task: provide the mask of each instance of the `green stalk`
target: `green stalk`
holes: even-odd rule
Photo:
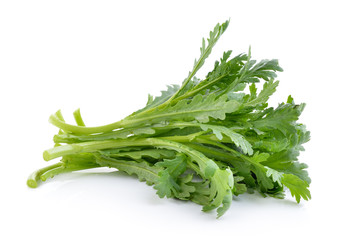
[[[208,155],[212,153],[216,156],[221,157],[220,160],[227,163],[233,164],[233,157],[234,156],[239,158],[260,168],[264,170],[264,166],[260,163],[253,161],[250,157],[246,156],[243,154],[223,144],[216,141],[217,140],[212,140],[205,136],[201,136],[201,134],[194,136],[196,134],[190,134],[192,135],[182,136],[176,136],[162,137],[161,139],[169,140],[170,141],[174,141],[182,143],[203,153],[207,153]],[[217,147],[233,154],[234,155],[232,156],[210,149],[208,149],[198,145],[194,146],[194,142],[201,144],[208,144]],[[238,159],[234,159],[235,161]]]
[[[213,158],[222,162],[223,162],[234,165],[232,164],[237,161],[241,161],[241,159],[224,151],[224,152],[221,150],[215,149],[205,146],[201,144],[195,143],[187,143],[184,145],[186,145],[194,149],[203,153],[208,157]]]
[[[123,121],[122,120],[120,121],[105,125],[102,126],[92,127],[79,126],[68,124],[58,118],[56,114],[54,114],[50,116],[49,121],[50,123],[59,128],[64,130],[64,131],[82,134],[88,134],[105,132],[112,131],[112,130],[124,127]]]
[[[54,164],[37,170],[30,175],[27,180],[27,185],[32,188],[36,188],[38,186],[38,182],[40,179],[42,175],[51,170],[61,167],[64,164],[60,162],[55,164]]]
[[[46,180],[55,176],[62,173],[66,173],[76,171],[84,170],[93,168],[97,168],[102,167],[96,164],[94,165],[83,165],[75,166],[71,167],[62,165],[58,167],[45,172],[45,173],[42,174],[40,178],[41,181],[46,181]]]
[[[123,120],[106,125],[94,127],[89,127],[79,126],[68,124],[64,122],[59,119],[54,115],[50,115],[49,122],[59,128],[65,131],[74,133],[79,134],[86,134],[103,133],[112,131],[118,129],[125,128],[128,130],[140,125],[144,124],[148,124],[151,120],[156,119],[157,121],[164,120],[173,116],[183,114],[187,114],[187,112],[169,112],[171,113],[154,114],[146,117],[140,118],[134,118],[139,115],[133,115],[132,118],[127,119],[127,118],[123,119]],[[192,113],[197,112],[204,111],[206,110],[199,109],[201,110],[191,111]],[[145,112],[141,112],[140,115]],[[149,109],[152,110],[154,109]]]
[[[225,150],[230,152],[236,156],[251,164],[260,168],[263,170],[265,170],[265,168],[261,163],[254,161],[249,157],[244,155],[237,151],[221,143],[215,142],[217,141],[212,141],[207,139],[201,138],[197,138],[197,141],[200,143],[208,144],[219,147]]]
[[[115,139],[123,139],[127,138],[127,135],[131,134],[132,130],[135,130],[133,129],[120,129],[120,130],[103,133],[90,135],[85,135],[65,134],[58,134],[53,137],[54,142],[57,143],[73,143],[80,142],[93,141],[97,141]]]
[[[173,99],[172,103],[175,103],[179,101],[193,96],[205,89],[213,85],[228,75],[223,75],[219,77],[213,80],[209,81],[208,82],[208,83],[200,87],[196,88],[196,87],[200,85],[198,85],[193,89],[190,91],[186,93],[181,96],[180,96],[175,99]]]
[[[140,129],[142,128],[138,128],[134,127],[135,128],[128,128],[122,129],[115,131],[108,132],[96,134],[89,134],[85,135],[71,134],[70,133],[66,134],[62,133],[63,134],[58,134],[53,137],[54,142],[57,143],[70,143],[68,144],[74,143],[92,141],[98,141],[116,139],[126,139],[128,134],[132,134],[136,129]],[[177,122],[166,125],[160,126],[155,124],[145,128],[151,128],[156,129],[156,133],[159,130],[168,130],[176,128],[191,127],[198,127],[197,124],[188,122]]]
[[[77,110],[73,112],[73,114],[75,121],[78,126],[85,126],[85,124],[81,116],[80,109],[77,109]]]
[[[206,166],[206,162],[211,160],[203,154],[183,144],[176,142],[163,139],[155,138],[145,138],[147,139],[115,140],[95,141],[79,143],[64,145],[56,147],[46,150],[43,154],[43,158],[47,161],[60,157],[68,155],[86,152],[96,152],[100,150],[112,148],[117,148],[137,146],[147,146],[170,149],[179,152],[185,153],[191,157],[199,166],[203,173]]]

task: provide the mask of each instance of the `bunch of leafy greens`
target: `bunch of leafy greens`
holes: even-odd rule
[[[284,198],[284,189],[288,188],[298,203],[301,198],[307,201],[311,197],[308,189],[310,182],[306,169],[308,165],[298,162],[299,151],[303,150],[302,144],[309,140],[310,135],[303,124],[296,123],[304,108],[305,104],[296,104],[290,95],[286,102],[279,104],[276,108],[268,107],[267,101],[276,90],[279,82],[275,80],[277,71],[283,71],[276,60],[252,60],[249,53],[232,56],[232,51],[224,52],[222,58],[216,62],[212,71],[208,73],[204,79],[198,79],[195,75],[210,54],[213,47],[229,25],[229,20],[222,24],[217,24],[207,39],[203,39],[199,57],[181,86],[175,85],[170,86],[157,97],[149,96],[146,106],[121,120],[104,126],[86,127],[78,110],[74,112],[76,125],[66,123],[60,111],[50,116],[49,121],[61,130],[54,137],[55,147],[43,152],[43,158],[48,161],[62,156],[60,162],[34,172],[27,181],[29,187],[36,188],[38,183],[61,173],[101,167],[115,168],[131,175],[136,175],[139,179],[154,187],[160,197],[174,198],[192,201],[203,206],[203,211],[217,210],[217,217],[222,216],[230,206],[233,196],[248,192],[258,191],[263,195],[278,198]],[[260,92],[256,88],[258,82],[264,82]]]

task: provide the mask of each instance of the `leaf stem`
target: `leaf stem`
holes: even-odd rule
[[[173,150],[178,152],[182,152],[186,154],[192,158],[192,160],[198,164],[203,173],[206,166],[206,162],[210,160],[203,154],[183,144],[176,142],[168,140],[157,138],[143,138],[145,139],[117,140],[94,141],[58,146],[44,151],[43,155],[45,160],[48,161],[60,157],[68,155],[86,152],[96,152],[100,150],[112,148],[117,148],[137,146],[149,146],[161,148],[165,148]]]
[[[41,176],[47,172],[53,169],[61,167],[63,163],[59,162],[59,163],[54,164],[37,170],[30,175],[27,180],[27,185],[31,188],[36,188],[38,185],[38,181],[39,181]]]
[[[58,118],[56,114],[50,115],[49,122],[55,126],[68,132],[70,132],[82,134],[90,134],[104,132],[112,131],[112,130],[120,128],[124,125],[122,120],[120,121],[105,125],[102,126],[92,127],[79,126],[68,124]]]
[[[68,166],[66,166],[62,165],[58,167],[47,171],[40,176],[41,181],[46,181],[46,180],[55,176],[62,173],[66,173],[76,171],[84,170],[94,168],[98,168],[102,166],[95,164],[90,164],[88,165]]]
[[[178,97],[171,102],[176,102],[181,100],[192,96],[200,92],[205,89],[214,84],[222,79],[228,75],[225,74],[211,81],[210,81],[206,84],[200,87],[196,88],[194,88],[190,91]]]

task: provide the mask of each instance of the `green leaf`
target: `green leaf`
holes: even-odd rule
[[[210,191],[209,187],[210,181],[194,181],[189,184],[195,188],[195,190],[192,194],[191,192],[191,196],[190,200],[194,202],[203,206],[208,206],[210,203],[209,194],[210,196]]]
[[[234,175],[234,185],[233,194],[237,196],[246,192],[247,190],[246,184],[244,182],[243,184],[244,177],[240,176],[238,176]]]
[[[148,101],[146,105],[143,109],[139,110],[132,114],[133,115],[144,111],[148,109],[153,108],[160,105],[165,102],[173,96],[180,88],[180,87],[181,86],[173,84],[175,85],[169,85],[167,86],[167,90],[163,91],[161,91],[161,95],[156,97],[154,100],[150,94]]]
[[[108,154],[108,156],[113,157],[128,157],[136,160],[140,160],[144,158],[144,157],[148,157],[156,159],[170,158],[174,158],[175,156],[175,152],[170,150],[162,149],[146,149],[142,150],[134,151],[129,151],[116,153]]]
[[[293,197],[295,196],[297,202],[299,203],[301,199],[307,200],[311,199],[310,191],[308,189],[309,186],[307,182],[304,181],[298,177],[294,175],[290,174],[283,174],[283,178],[281,180],[282,184],[283,184],[290,190],[291,194]]]
[[[258,163],[263,162],[267,160],[269,158],[270,154],[266,153],[261,153],[257,152],[250,158],[254,161]]]
[[[202,211],[206,211],[221,207],[222,209],[226,209],[229,205],[228,202],[232,201],[232,197],[227,201],[225,195],[229,195],[233,186],[233,175],[230,169],[217,169],[214,171],[214,175],[210,178],[212,164],[209,164],[212,160],[208,158],[202,153],[183,144],[172,141],[160,139],[152,139],[152,144],[164,146],[169,149],[172,149],[185,154],[188,156],[188,166],[198,173],[204,180],[208,180],[210,182],[209,201],[209,205],[205,205]],[[204,175],[207,170],[209,176]]]
[[[308,183],[309,185],[311,182],[311,180],[309,176],[307,171],[305,169],[309,168],[308,167],[308,165],[304,163],[294,162],[291,163],[291,164],[287,166],[287,168],[283,170],[285,174],[286,173],[294,175],[298,177],[302,180]]]
[[[246,154],[252,155],[253,153],[252,145],[247,141],[243,135],[237,133],[230,128],[228,128],[224,126],[215,125],[207,124],[199,124],[199,125],[204,131],[211,130],[214,134],[219,140],[222,140],[223,136],[224,135],[230,138],[233,143],[238,147],[241,147],[242,151]]]
[[[213,209],[217,208],[218,217],[221,217],[227,210],[230,206],[232,201],[232,189],[234,184],[232,172],[228,169],[224,170],[220,169],[216,170],[214,175],[211,179],[210,186],[210,194],[209,198],[211,202],[209,205],[203,207],[203,211],[209,211]]]
[[[188,76],[184,81],[181,87],[181,88],[173,98],[177,95],[179,95],[184,93],[186,92],[182,91],[185,87],[190,81],[197,72],[203,65],[205,61],[209,56],[214,46],[219,39],[222,34],[224,33],[227,28],[229,24],[229,21],[227,21],[222,24],[217,24],[214,29],[214,30],[210,32],[209,37],[206,41],[203,37],[202,42],[202,46],[200,49],[201,56],[196,60],[195,58],[193,69],[189,72]]]
[[[280,186],[282,185],[281,180],[283,176],[283,174],[273,169],[266,167],[267,170],[266,175],[268,177],[272,177],[273,182],[277,182]]]
[[[185,185],[186,181],[178,181],[179,176],[185,172],[187,167],[186,157],[183,153],[178,153],[174,159],[166,159],[162,162],[155,163],[155,165],[164,169],[158,173],[159,177],[158,181],[154,187],[157,191],[157,194],[162,198],[166,196],[168,198],[176,196],[182,198],[189,196],[189,192],[195,190]]]
[[[257,96],[257,89],[255,83],[252,83],[249,87],[250,94],[250,98],[249,101],[255,100],[255,99]]]
[[[227,194],[224,195],[222,202],[222,206],[217,209],[217,218],[219,218],[224,214],[226,213],[230,206],[232,202],[232,192],[231,190],[227,190]]]
[[[219,168],[218,165],[212,160],[210,160],[206,162],[206,166],[204,174],[205,174],[205,177],[209,178],[213,177],[215,173]]]
[[[291,95],[289,95],[286,103],[293,104],[294,104],[294,100]]]
[[[254,88],[252,93],[251,91],[251,97],[250,101],[245,104],[244,105],[244,106],[249,107],[255,107],[262,104],[266,103],[271,95],[276,91],[276,87],[278,86],[279,82],[280,81],[275,81],[274,83],[273,79],[270,79],[269,82],[265,82],[261,91],[256,98],[256,87],[254,91]],[[256,86],[254,84],[250,86]]]
[[[193,175],[191,174],[189,174],[183,177],[179,177],[177,180],[177,182],[180,188],[180,191],[176,191],[175,193],[175,197],[182,200],[188,200],[192,197],[190,196],[195,192],[196,188],[190,183],[192,183]]]
[[[271,109],[263,118],[253,121],[252,124],[254,127],[262,131],[269,131],[273,129],[277,129],[281,131],[284,135],[295,133],[297,132],[294,122],[299,119],[298,118],[301,113],[300,108],[302,107],[301,106],[289,104],[280,104],[275,110]]]
[[[272,154],[263,164],[273,169],[289,174],[295,175],[301,179],[309,184],[311,183],[311,179],[309,178],[308,173],[305,169],[308,167],[306,164],[297,162],[299,154],[299,150],[293,148],[291,149],[280,152]]]
[[[168,198],[170,198],[174,196],[176,191],[180,191],[180,187],[175,180],[166,169],[163,171],[159,172],[159,178],[154,187],[157,191],[157,195],[161,198],[164,198],[165,196]]]
[[[160,198],[164,198],[165,196],[168,198],[169,198],[173,197],[176,191],[179,190],[180,190],[180,186],[177,184],[175,180],[166,169],[163,171],[159,172],[159,178],[155,186],[153,188],[157,190],[157,194]]]
[[[254,165],[253,166],[252,164],[251,169],[255,174],[258,182],[261,186],[261,191],[265,192],[268,190],[273,188],[274,186],[273,181],[266,175],[266,171],[268,171],[264,168],[261,168]]]
[[[186,157],[187,159],[186,155],[182,154],[183,153],[178,153],[174,159],[164,159],[164,161],[156,163],[155,165],[163,168],[174,178],[176,178],[185,172],[187,166]]]
[[[115,158],[105,157],[107,156],[95,155],[97,156],[96,161],[100,166],[108,167],[112,167],[117,169],[130,175],[136,175],[140,181],[146,181],[148,185],[150,185],[155,184],[158,180],[158,173],[163,169],[157,166],[152,166],[148,163],[145,161],[140,162],[119,160]]]
[[[289,141],[288,139],[283,137],[284,138],[279,139],[275,138],[263,138],[255,142],[252,142],[254,150],[255,149],[259,149],[263,151],[274,152],[280,152],[284,150],[288,147],[289,143]]]
[[[309,141],[310,139],[310,132],[306,130],[306,126],[302,124],[298,124],[296,125],[297,135],[297,141],[296,145],[301,145]]]
[[[180,97],[181,99],[186,98],[190,96],[193,96],[198,93],[203,94],[207,91],[214,91],[223,90],[237,79],[240,71],[243,66],[245,61],[247,60],[247,56],[244,54],[240,54],[229,60],[228,59],[233,51],[228,51],[224,52],[223,56],[220,61],[215,63],[215,67],[206,77],[206,79],[200,82],[193,87],[182,96]],[[240,91],[246,86],[243,84],[237,84],[230,90],[236,91]]]
[[[136,114],[134,117],[127,119],[126,123],[131,126],[136,126],[140,124],[148,123],[158,123],[164,121],[172,121],[176,120],[185,121],[189,121],[196,120],[203,123],[208,122],[209,118],[218,119],[222,120],[225,119],[226,113],[230,113],[235,111],[239,108],[240,104],[236,101],[232,100],[228,100],[226,95],[219,98],[215,94],[211,94],[206,97],[200,94],[195,96],[192,100],[186,99],[180,101],[173,106],[167,105],[165,108],[159,109],[155,112],[145,113],[137,118]]]
[[[251,83],[255,82],[259,82],[260,78],[266,81],[268,81],[272,80],[277,76],[276,73],[278,71],[283,71],[283,70],[279,65],[278,60],[274,59],[270,60],[264,59],[257,63],[258,62],[254,60],[250,60],[248,65],[245,65],[245,69],[241,70],[246,72],[245,73],[243,77],[242,82],[251,82]]]

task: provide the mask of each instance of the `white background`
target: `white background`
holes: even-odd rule
[[[126,1],[14,1],[0,1],[0,146],[1,152],[0,239],[128,239],[132,238],[175,239],[217,239],[221,237],[228,239],[303,239],[314,238],[346,239],[347,215],[347,116],[347,6],[341,1]],[[277,58],[285,71],[279,75],[280,87],[271,100],[273,104],[286,100],[287,95],[292,94],[296,102],[307,102],[307,107],[301,119],[311,131],[312,139],[299,159],[310,166],[312,200],[298,205],[289,196],[285,201],[246,194],[235,199],[229,211],[221,219],[215,220],[215,213],[202,213],[199,205],[167,199],[159,199],[152,188],[124,174],[112,172],[77,173],[55,177],[35,190],[26,187],[26,178],[33,170],[47,165],[42,158],[42,150],[52,147],[52,136],[58,131],[47,122],[49,115],[61,108],[67,121],[72,121],[71,113],[79,107],[87,125],[99,125],[119,120],[145,104],[148,93],[157,95],[167,84],[180,83],[186,76],[199,52],[201,41],[216,24],[231,18],[231,23],[199,75],[203,77],[225,50],[233,49],[235,54],[247,51],[250,44],[254,59]]]

